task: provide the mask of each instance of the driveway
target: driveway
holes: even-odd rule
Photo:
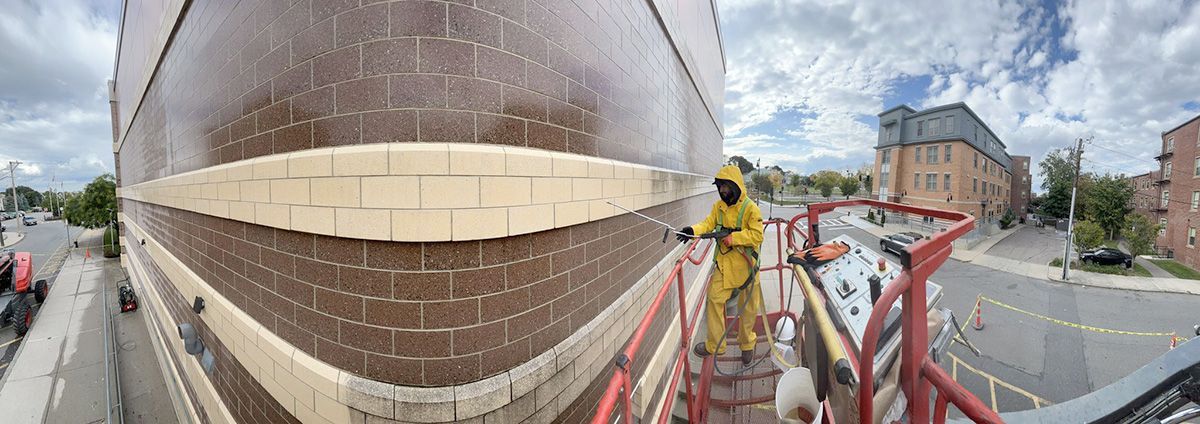
[[[1002,240],[987,250],[985,254],[989,255],[1033,263],[1046,264],[1055,258],[1059,258],[1063,256],[1065,245],[1065,236],[1058,234],[1052,227],[1038,228],[1031,225],[1023,225],[1016,232]]]

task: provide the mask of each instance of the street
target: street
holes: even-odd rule
[[[62,266],[67,250],[68,233],[62,220],[46,221],[41,220],[42,213],[30,214],[38,218],[38,225],[30,226],[23,226],[18,218],[2,221],[7,232],[17,231],[24,234],[24,238],[11,247],[6,246],[5,249],[11,248],[17,251],[30,252],[34,266],[34,281],[41,279],[53,281],[54,276]],[[15,334],[11,326],[4,323],[0,328],[0,376],[4,375],[10,362],[20,346],[20,340]],[[69,240],[76,240],[83,228],[71,226]],[[103,253],[92,246],[93,254],[98,255]]]
[[[1170,336],[1115,334],[1119,332],[1192,335],[1192,325],[1200,323],[1195,306],[1200,303],[1200,297],[1180,294],[1104,289],[1035,279],[949,259],[930,279],[944,287],[943,296],[938,306],[950,308],[964,329],[966,337],[981,350],[980,358],[959,344],[952,345],[950,359],[942,361],[943,366],[957,381],[987,404],[1002,412],[1022,410],[1068,401],[1112,383],[1167,351],[1170,343]],[[822,239],[827,240],[845,234],[868,246],[878,246],[878,237],[836,220],[846,212],[841,210],[822,216]],[[1045,242],[1054,236],[1051,232],[1028,245],[1029,252],[1009,250],[1008,255],[1013,258],[1038,258],[1061,246],[1061,238],[1055,246]],[[968,323],[979,296],[996,301],[982,303],[984,329],[974,331]],[[787,218],[801,212],[799,208],[775,208],[772,216]],[[894,262],[900,262],[897,255],[886,253]],[[1016,242],[1030,242],[1034,240],[1012,240]]]

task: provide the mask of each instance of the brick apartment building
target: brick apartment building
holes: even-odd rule
[[[1160,163],[1159,170],[1148,175],[1150,180],[1157,180],[1157,195],[1157,202],[1152,202],[1150,209],[1156,213],[1159,224],[1164,226],[1156,243],[1157,249],[1173,256],[1180,262],[1195,269],[1200,269],[1200,255],[1196,248],[1197,231],[1200,226],[1200,115],[1189,120],[1161,134],[1160,154],[1156,158]]]
[[[695,223],[714,201],[712,178],[721,163],[724,57],[715,7],[710,1],[395,1],[253,0],[210,2],[127,0],[124,4],[116,70],[110,87],[124,265],[152,327],[173,401],[193,422],[551,422],[581,422],[590,416],[611,373],[614,353],[629,337],[682,247],[661,241],[661,229],[605,204],[610,200],[669,223]],[[648,354],[634,374],[636,413],[649,412],[663,371]],[[210,371],[183,350],[175,325],[193,324],[216,363]],[[669,346],[677,335],[671,294],[646,338]],[[196,297],[206,301],[201,313],[191,309]]]
[[[1006,147],[996,134],[963,102],[929,108],[919,112],[906,105],[897,106],[879,114],[880,123],[873,176],[878,199],[901,203],[958,211],[982,218],[999,218],[1011,205],[1013,158],[1005,151]]]
[[[1154,222],[1159,222],[1161,213],[1166,210],[1161,204],[1161,192],[1159,188],[1159,182],[1161,173],[1157,170],[1146,173],[1130,177],[1130,183],[1134,193],[1131,199],[1131,207],[1135,213],[1141,214],[1149,218]]]
[[[1025,216],[1029,211],[1029,205],[1031,198],[1031,178],[1030,169],[1031,157],[1016,155],[1012,157],[1010,196],[1009,204],[1012,209],[1017,216]]]

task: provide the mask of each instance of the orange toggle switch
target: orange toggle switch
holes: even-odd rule
[[[878,270],[883,272],[886,268],[886,264],[883,258],[878,258],[877,260]]]

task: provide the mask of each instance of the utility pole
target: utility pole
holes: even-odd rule
[[[17,161],[9,161],[9,166],[10,180],[13,200],[14,202],[14,212],[19,214],[19,205],[15,188],[15,169],[23,162]]]
[[[1068,277],[1069,265],[1071,261],[1071,251],[1074,233],[1073,228],[1073,223],[1078,182],[1080,173],[1081,159],[1083,151],[1083,138],[1078,138],[1075,153],[1075,167],[1069,212],[1065,251],[1063,261],[1063,267],[1062,278],[1067,281]],[[1091,142],[1091,136],[1087,141]]]

